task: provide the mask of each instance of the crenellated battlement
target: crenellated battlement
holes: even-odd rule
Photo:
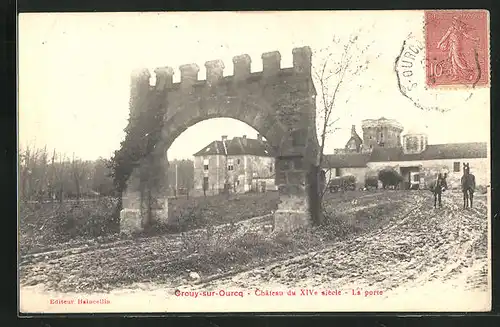
[[[261,72],[251,72],[251,67],[252,59],[248,54],[244,54],[232,57],[234,72],[232,76],[223,76],[225,65],[221,60],[213,60],[205,62],[206,74],[206,79],[198,79],[200,68],[196,63],[186,64],[179,66],[180,76],[180,83],[173,83],[174,68],[168,67],[159,67],[154,70],[156,77],[156,82],[153,88],[157,90],[161,90],[174,88],[189,89],[195,86],[206,85],[210,86],[220,83],[251,81],[260,78],[271,78],[275,76],[279,76],[291,74],[310,74],[311,70],[311,61],[312,53],[310,47],[306,46],[305,47],[295,48],[292,50],[293,60],[293,66],[288,68],[281,68],[281,54],[277,51],[263,53],[261,57],[263,68]],[[151,75],[148,69],[139,69],[133,71],[131,75],[132,83],[141,84],[149,82]]]

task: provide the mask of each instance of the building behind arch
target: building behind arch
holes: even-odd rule
[[[327,170],[327,177],[351,175],[356,177],[358,187],[363,187],[365,178],[371,175],[375,175],[383,168],[392,167],[402,174],[404,181],[401,187],[407,189],[411,187],[426,188],[430,181],[435,179],[438,173],[448,173],[448,185],[453,188],[459,187],[463,163],[470,163],[471,171],[476,177],[476,184],[485,186],[489,184],[489,162],[486,142],[453,143],[441,144],[429,144],[428,134],[417,131],[409,131],[404,134],[404,126],[395,120],[382,117],[378,119],[367,119],[362,121],[362,137],[357,133],[356,126],[352,124],[351,135],[344,148],[335,150],[334,154],[325,156],[323,168]]]
[[[276,190],[275,177],[275,154],[273,149],[269,143],[258,133],[256,139],[250,138],[245,135],[228,139],[226,135],[222,135],[221,140],[215,140],[194,154],[194,193],[197,195],[203,194],[204,187],[207,195],[218,194],[225,191],[236,193],[242,193],[251,191],[256,192],[264,192],[270,190]]]

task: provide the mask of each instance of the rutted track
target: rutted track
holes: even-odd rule
[[[466,285],[462,285],[465,289],[476,288],[485,289],[487,285],[487,221],[486,216],[487,208],[484,198],[476,201],[476,209],[463,210],[457,195],[451,194],[444,199],[443,209],[432,209],[429,199],[422,199],[403,215],[396,218],[388,227],[345,241],[335,243],[325,249],[272,265],[256,269],[234,276],[198,286],[203,289],[218,289],[234,285],[247,288],[264,288],[266,284],[300,287],[312,286],[333,287],[352,285],[357,287],[365,285],[386,291],[405,285],[422,285],[433,280],[446,281],[468,273]]]

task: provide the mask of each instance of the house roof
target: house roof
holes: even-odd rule
[[[458,143],[440,144],[428,145],[424,151],[420,153],[406,154],[404,153],[402,148],[377,148],[373,149],[370,161],[376,162],[387,161],[402,161],[425,160],[461,159],[478,158],[487,158],[487,143],[477,142],[471,143]]]
[[[214,141],[212,142],[193,155],[196,156],[221,155],[250,155],[266,157],[274,157],[275,155],[274,150],[267,141],[240,137],[234,137],[233,139],[224,141]]]
[[[366,163],[370,161],[370,153],[343,153],[341,154],[325,155],[323,167],[324,166],[331,168],[343,168],[366,167]]]
[[[355,135],[351,136],[351,137],[346,144],[346,146],[352,141],[350,140],[354,140],[354,141],[356,145],[357,146],[361,145],[363,142],[359,135],[356,133]]]
[[[194,156],[213,155],[221,154],[222,156],[225,152],[224,147],[222,141],[214,141],[209,144],[196,153],[195,152]]]
[[[406,161],[438,160],[449,159],[487,158],[487,143],[481,142],[474,142],[472,143],[460,143],[440,144],[428,145],[426,149],[422,153],[409,154],[405,154],[401,147],[388,148],[378,147],[373,149],[371,154],[359,153],[351,153],[328,155],[325,158],[325,166],[331,168],[365,167],[368,162]]]

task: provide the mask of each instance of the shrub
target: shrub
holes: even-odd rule
[[[378,188],[378,176],[366,176],[365,179],[365,188],[370,188],[370,187],[374,188]]]
[[[86,239],[109,235],[113,234],[119,231],[119,221],[115,217],[117,202],[114,198],[103,198],[93,201],[57,203],[48,203],[32,205],[28,204],[23,204],[20,209],[20,249],[22,253],[35,248],[46,247],[52,244],[67,242],[77,239]]]
[[[381,170],[380,170],[378,174],[378,178],[382,183],[384,189],[388,186],[398,186],[403,180],[403,178],[401,174],[394,169],[392,168],[386,168]]]
[[[356,185],[356,177],[351,175],[345,175],[347,176],[335,177],[333,178],[329,181],[328,186],[331,192],[332,191],[339,189],[345,190],[349,189],[354,190]]]

